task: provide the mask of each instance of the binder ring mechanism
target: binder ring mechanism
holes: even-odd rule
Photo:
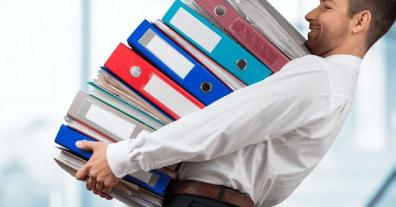
[[[140,67],[138,66],[133,66],[129,69],[131,70],[129,71],[131,76],[135,78],[136,78],[140,77],[142,72]]]
[[[247,64],[248,64],[246,60],[242,59],[239,59],[236,64],[237,68],[240,70],[245,70],[247,68]]]
[[[200,87],[201,91],[204,93],[209,93],[212,89],[212,84],[208,82],[205,82],[201,84]]]
[[[227,11],[225,7],[221,5],[217,5],[214,10],[214,13],[218,16],[223,16],[225,15]]]

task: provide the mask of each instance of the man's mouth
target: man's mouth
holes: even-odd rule
[[[311,32],[315,32],[320,30],[320,26],[318,25],[310,25],[309,28],[311,31]]]

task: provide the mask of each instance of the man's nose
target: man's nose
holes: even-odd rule
[[[317,11],[318,7],[314,9],[308,13],[307,13],[305,17],[306,21],[310,22],[311,21],[315,19],[317,15]]]

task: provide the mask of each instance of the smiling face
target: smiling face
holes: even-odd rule
[[[316,8],[307,14],[305,18],[309,23],[309,28],[310,30],[306,44],[313,54],[324,57],[331,55],[338,48],[349,42],[348,41],[351,37],[352,19],[349,15],[348,11],[349,5],[349,0],[320,0],[320,5]]]

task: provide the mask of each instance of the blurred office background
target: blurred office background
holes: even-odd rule
[[[154,20],[161,17],[171,4],[173,0],[35,0],[0,0],[0,92],[0,188],[0,207],[51,207],[124,206],[117,201],[106,201],[91,194],[85,190],[85,185],[77,181],[57,167],[52,159],[55,154],[53,139],[76,92],[84,86],[84,82],[95,77],[96,72],[120,41],[125,42],[126,38],[144,18]],[[396,165],[396,55],[396,26],[392,31],[369,52],[360,71],[360,79],[352,113],[333,147],[323,161],[303,183],[292,196],[279,206],[284,207],[366,207],[392,207],[396,205],[396,176],[394,172]],[[307,31],[307,25],[304,20],[304,14],[316,6],[319,1],[303,0],[269,0],[277,9],[305,35]]]

